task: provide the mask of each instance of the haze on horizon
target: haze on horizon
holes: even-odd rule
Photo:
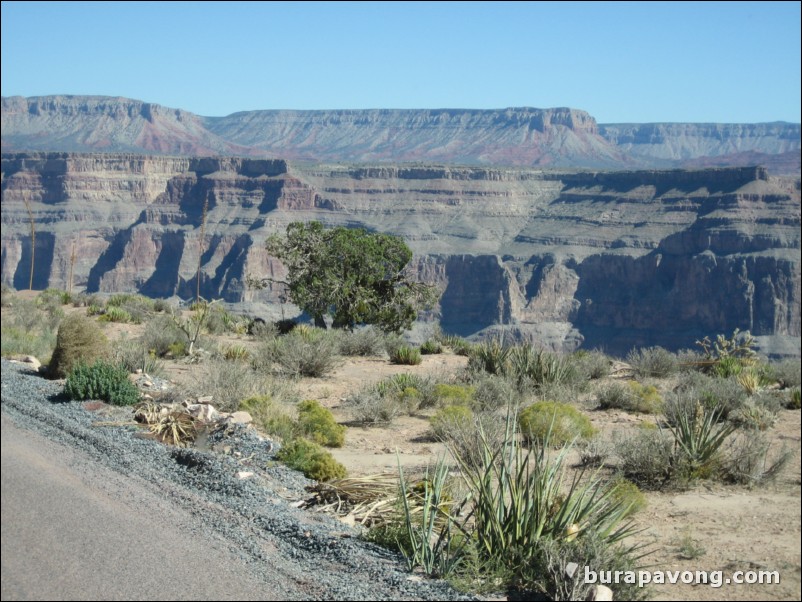
[[[125,96],[214,117],[254,109],[456,108],[478,109],[526,106],[542,108],[565,106],[586,110],[601,123],[642,122],[799,122],[802,102],[800,91],[800,2],[427,2],[223,2],[2,2],[2,96],[39,96],[55,94]]]

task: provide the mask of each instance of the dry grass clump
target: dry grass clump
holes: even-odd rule
[[[48,366],[47,375],[51,378],[63,378],[81,362],[89,364],[109,354],[108,340],[94,321],[79,314],[72,314],[64,319],[59,326],[55,348],[50,362]]]

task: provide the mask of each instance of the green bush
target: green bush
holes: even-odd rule
[[[566,385],[575,383],[582,378],[576,371],[572,363],[567,359],[529,345],[514,346],[509,350],[507,366],[508,373],[522,391],[532,387],[542,387],[552,385]]]
[[[635,349],[630,352],[627,357],[627,361],[635,370],[639,377],[665,378],[674,374],[679,370],[679,362],[677,356],[661,347],[649,347],[647,348]]]
[[[337,478],[343,478],[347,475],[345,467],[334,459],[332,455],[317,444],[304,438],[298,438],[282,446],[277,455],[277,459],[283,462],[288,466],[303,473],[308,478],[320,481],[326,481]]]
[[[346,402],[354,421],[365,424],[389,423],[395,418],[407,412],[408,408],[402,403],[396,395],[390,394],[383,394],[375,387],[368,387],[350,395]]]
[[[371,326],[367,326],[353,331],[347,331],[342,334],[339,340],[339,354],[346,356],[381,356],[384,346],[384,335],[377,329]]]
[[[420,352],[425,355],[428,354],[441,354],[443,349],[441,344],[435,340],[429,339],[422,344],[420,348]]]
[[[682,374],[681,379],[675,390],[673,395],[666,395],[665,412],[670,423],[675,423],[674,416],[678,402],[677,398],[700,400],[707,409],[715,407],[720,410],[722,419],[726,419],[740,408],[748,397],[742,386],[734,379],[726,379],[713,377],[697,372],[687,372]]]
[[[283,443],[291,441],[296,435],[297,425],[272,395],[258,395],[242,400],[238,409],[249,413],[258,427],[266,434],[276,438]]]
[[[434,386],[434,393],[440,404],[445,406],[452,405],[456,405],[469,406],[473,405],[474,400],[475,388],[471,386],[463,385],[439,383]]]
[[[614,382],[600,389],[598,394],[599,408],[604,409],[622,409],[626,411],[653,414],[662,411],[663,402],[662,398],[655,387],[651,385],[644,385],[636,381],[629,381],[628,383]]]
[[[56,330],[62,314],[60,307],[53,315],[39,308],[34,301],[23,300],[9,295],[0,317],[2,324],[1,352],[4,357],[17,354],[33,355],[45,364],[50,357],[56,344]]]
[[[623,506],[629,507],[628,516],[644,509],[647,505],[647,501],[645,496],[635,483],[622,476],[613,480],[610,487],[611,493],[611,497]]]
[[[85,316],[74,314],[65,318],[59,326],[55,348],[48,369],[48,375],[52,378],[64,378],[79,362],[90,363],[108,355],[108,341],[96,323]]]
[[[187,334],[181,331],[169,315],[155,315],[147,321],[142,336],[142,340],[145,348],[152,352],[157,356],[162,357],[170,354],[174,357],[183,357],[186,353],[188,342]]]
[[[801,371],[800,360],[785,360],[772,366],[775,378],[782,388],[800,388]]]
[[[103,314],[100,315],[99,320],[106,322],[123,323],[130,323],[133,321],[130,313],[121,307],[112,305],[108,305]]]
[[[468,366],[469,370],[475,372],[484,372],[494,375],[504,375],[507,370],[507,365],[510,348],[504,345],[500,339],[491,339],[477,344],[472,347],[469,357]]]
[[[609,375],[612,363],[609,357],[601,351],[579,351],[574,353],[571,359],[577,372],[583,377],[588,380],[594,380],[603,378]]]
[[[474,415],[470,408],[463,405],[451,405],[441,409],[430,419],[431,429],[434,436],[439,440],[448,440],[455,430],[464,430],[474,421]]]
[[[786,406],[787,409],[798,410],[802,407],[800,391],[800,388],[794,388],[790,393]]]
[[[338,352],[338,345],[335,337],[320,329],[297,327],[286,335],[264,343],[261,353],[261,362],[267,362],[272,361],[274,369],[285,375],[295,377],[301,376],[314,377],[320,377],[334,370],[341,362]]]
[[[513,406],[520,401],[521,396],[514,384],[507,377],[492,375],[483,375],[476,379],[472,380],[474,389],[473,398],[473,402],[476,409],[482,411],[490,411]]]
[[[420,350],[404,345],[402,345],[393,352],[390,356],[390,361],[395,364],[406,365],[418,365],[422,362]]]
[[[551,443],[557,446],[569,443],[578,438],[588,438],[593,435],[594,430],[588,417],[571,405],[557,402],[544,401],[537,402],[523,410],[519,417],[519,424],[521,432],[525,439],[530,442],[542,442],[549,434]]]
[[[103,400],[115,405],[132,405],[139,402],[139,390],[128,380],[128,372],[124,368],[101,359],[89,366],[82,362],[78,363],[68,375],[65,386],[65,392],[72,400]]]
[[[316,443],[330,447],[343,447],[346,428],[335,421],[331,411],[323,407],[315,400],[307,400],[299,403],[298,429],[300,434],[307,437]]]
[[[653,428],[642,428],[633,433],[615,440],[615,450],[620,459],[620,468],[623,476],[640,486],[652,489],[660,488],[666,485],[674,478],[678,460],[672,436],[662,430]]]

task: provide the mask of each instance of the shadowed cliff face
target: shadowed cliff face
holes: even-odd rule
[[[740,328],[758,335],[766,353],[780,347],[800,348],[800,183],[771,178],[760,168],[584,173],[547,172],[528,169],[427,166],[300,166],[272,160],[229,158],[177,158],[131,155],[52,154],[4,154],[2,164],[2,282],[26,289],[30,265],[30,238],[26,200],[37,222],[35,287],[67,287],[71,248],[76,248],[73,285],[77,290],[138,291],[154,296],[194,297],[199,262],[201,295],[233,301],[277,301],[280,290],[251,291],[242,285],[248,275],[283,279],[283,267],[264,250],[264,240],[293,221],[316,219],[329,225],[359,226],[403,236],[417,256],[410,268],[419,279],[439,285],[443,293],[438,313],[445,330],[467,335],[504,331],[534,339],[556,350],[599,347],[622,354],[634,345],[661,345],[671,348],[691,347],[697,338]]]

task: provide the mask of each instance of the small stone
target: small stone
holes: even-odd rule
[[[248,412],[242,411],[232,412],[229,419],[232,423],[241,424],[250,424],[253,420],[251,416]]]
[[[187,411],[194,417],[205,422],[213,422],[218,420],[220,416],[217,410],[211,405],[203,403],[196,404],[190,404],[186,405]]]
[[[241,471],[237,472],[237,477],[241,480],[243,480],[254,476],[254,473],[249,471]]]
[[[209,395],[211,396],[203,396],[197,397],[196,402],[197,403],[202,404],[200,403],[205,403],[207,404],[212,402],[213,398],[213,396]]]
[[[40,361],[35,357],[31,355],[27,355],[23,357],[22,362],[30,365],[33,370],[37,371],[40,369],[41,365]]]
[[[602,585],[595,585],[590,590],[586,599],[588,602],[612,602],[614,599],[612,590],[606,586]]]
[[[568,579],[573,579],[574,575],[575,575],[578,568],[578,564],[574,562],[568,562],[565,568],[565,573]]]

